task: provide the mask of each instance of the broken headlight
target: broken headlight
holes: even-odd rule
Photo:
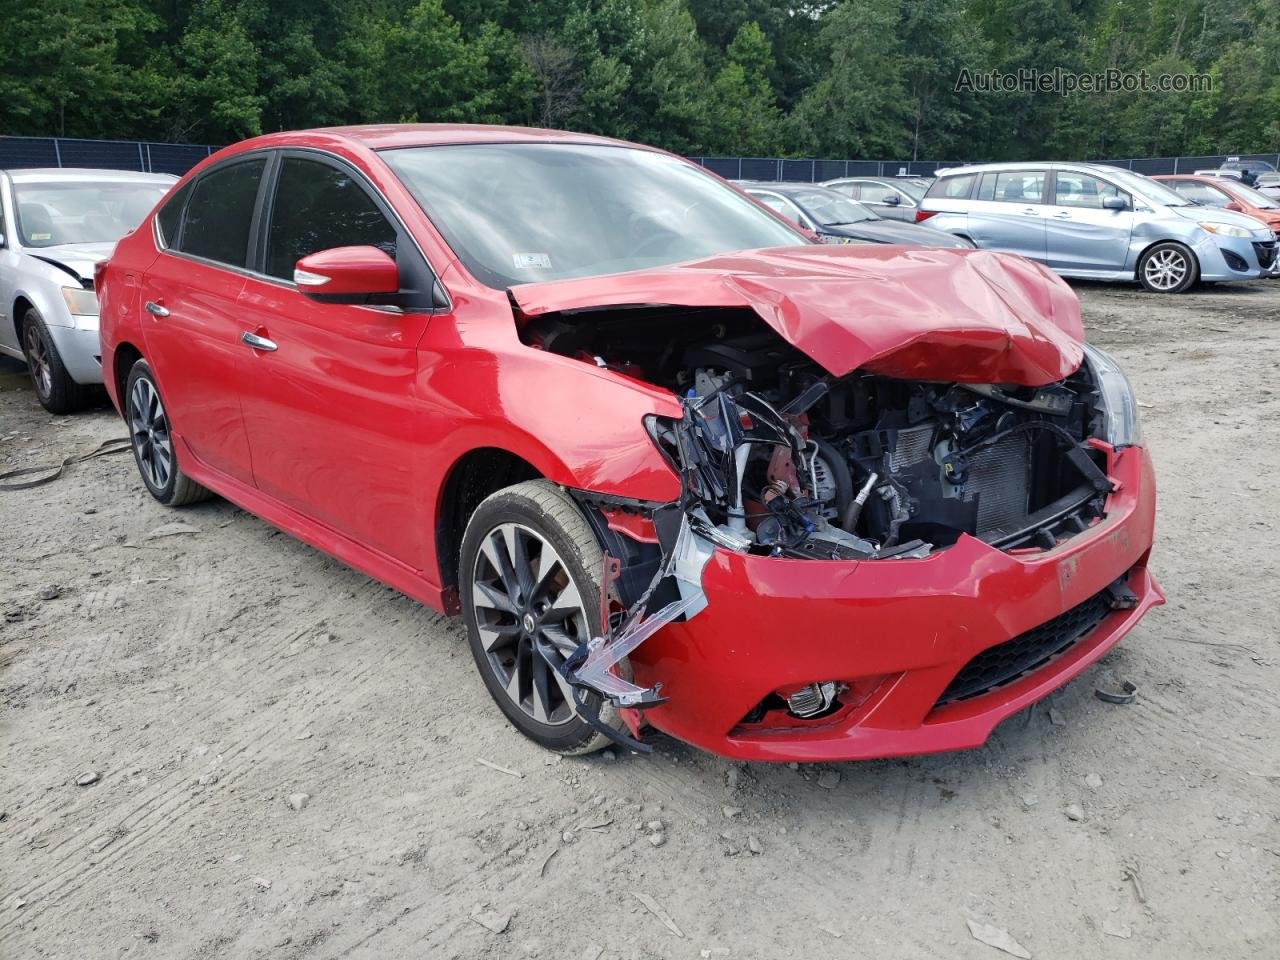
[[[1136,400],[1131,383],[1117,362],[1107,353],[1087,343],[1084,347],[1086,360],[1099,395],[1100,410],[1104,422],[1102,438],[1116,448],[1143,443]]]

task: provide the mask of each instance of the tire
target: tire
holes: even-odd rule
[[[474,660],[489,693],[510,722],[527,737],[547,749],[562,754],[584,754],[603,748],[611,741],[577,715],[567,686],[532,648],[532,638],[539,635],[551,641],[562,656],[599,631],[603,551],[575,502],[557,486],[542,479],[509,486],[484,499],[470,518],[461,545],[459,572],[462,608]],[[624,721],[607,701],[599,707],[602,721],[623,731]],[[523,580],[510,560],[524,558],[525,575]],[[544,591],[526,589],[541,573]],[[620,675],[630,676],[626,663],[620,665]],[[498,568],[505,556],[507,574]]]
[[[144,484],[155,499],[166,506],[180,507],[206,500],[213,496],[212,492],[195,482],[181,470],[171,435],[168,416],[152,372],[146,361],[140,359],[130,368],[124,395],[121,399],[136,464]]]
[[[1169,241],[1156,244],[1145,252],[1140,259],[1137,268],[1137,278],[1147,290],[1157,293],[1184,293],[1196,284],[1200,272],[1198,262],[1193,252],[1181,243]]]
[[[25,312],[22,323],[22,346],[38,401],[51,413],[59,415],[74,413],[90,405],[96,394],[92,387],[80,384],[71,378],[41,316],[33,307]]]

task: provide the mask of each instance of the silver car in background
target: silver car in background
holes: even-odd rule
[[[926,194],[927,186],[917,179],[864,176],[856,176],[833,179],[820,184],[867,206],[882,218],[915,222],[918,205]]]
[[[27,362],[38,399],[51,413],[64,414],[80,409],[95,397],[93,385],[102,383],[98,329],[98,305],[93,286],[94,264],[109,257],[118,239],[138,225],[177,180],[169,175],[89,169],[26,169],[0,172],[0,352]]]
[[[1017,253],[1043,263],[1064,277],[1140,282],[1152,292],[1183,293],[1196,283],[1259,278],[1267,274],[1276,258],[1276,238],[1265,224],[1244,214],[1196,205],[1167,187],[1132,171],[1103,165],[1067,163],[1001,163],[942,170],[921,203],[916,219],[972,240],[978,247]]]

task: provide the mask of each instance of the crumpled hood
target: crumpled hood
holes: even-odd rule
[[[43,247],[28,247],[23,249],[24,253],[36,258],[57,263],[74,271],[83,280],[92,281],[95,264],[110,257],[117,243],[113,242],[65,244]]]
[[[631,273],[512,286],[510,293],[523,315],[612,306],[661,305],[697,307],[745,307],[753,310],[785,339],[837,377],[858,369],[893,378],[1037,386],[1058,381],[1075,371],[1082,361],[1083,330],[1077,297],[1063,281],[1044,268],[1021,257],[981,250],[815,245],[740,252]]]

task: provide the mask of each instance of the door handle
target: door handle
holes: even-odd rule
[[[278,349],[277,344],[273,341],[256,335],[248,331],[243,331],[240,338],[242,342],[253,349],[268,352],[273,352]]]
[[[161,318],[168,317],[170,314],[169,310],[159,303],[154,301],[145,301],[144,309],[149,313],[156,317]]]
[[[1027,208],[1022,211],[1023,215],[1032,216],[1039,216],[1039,212],[1034,208]]]
[[[1066,220],[1071,218],[1071,213],[1063,211],[1053,215],[1055,219]]]

